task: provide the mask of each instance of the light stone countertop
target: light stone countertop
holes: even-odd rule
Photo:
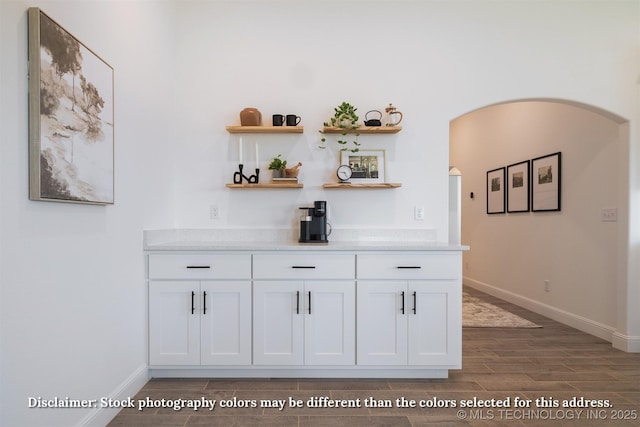
[[[194,251],[217,250],[250,251],[361,251],[365,250],[386,251],[462,251],[469,250],[468,246],[436,241],[432,239],[434,233],[430,230],[417,229],[353,230],[335,230],[329,238],[329,243],[298,243],[297,238],[291,230],[285,229],[172,229],[168,230],[148,230],[144,232],[144,251]]]

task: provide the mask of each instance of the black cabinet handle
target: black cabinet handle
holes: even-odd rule
[[[296,304],[296,314],[299,314],[300,302],[300,291],[297,291],[296,294],[297,301]]]
[[[395,268],[400,269],[421,269],[421,266],[398,266]]]
[[[297,269],[314,269],[317,267],[313,266],[301,266],[295,265],[290,268]]]
[[[212,266],[202,265],[187,265],[186,268],[189,269],[210,269],[211,267]]]
[[[414,291],[413,294],[413,314],[415,315],[417,311],[417,292]]]
[[[405,314],[405,293],[403,290],[401,293],[402,304],[401,309],[401,313],[404,314]]]
[[[192,290],[191,297],[191,313],[193,316],[195,308],[194,305],[195,292],[193,291]]]
[[[308,303],[309,307],[308,311],[310,315],[311,313],[311,293],[312,292],[308,291]]]
[[[206,314],[206,298],[207,294],[205,290],[203,293],[203,314]]]

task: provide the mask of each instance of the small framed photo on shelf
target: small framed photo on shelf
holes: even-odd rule
[[[505,213],[505,167],[495,169],[487,172],[487,214],[496,214]]]
[[[507,212],[511,213],[522,212],[530,212],[530,187],[529,183],[530,171],[530,161],[529,160],[507,166],[507,175],[506,179],[507,191]]]
[[[540,157],[531,160],[532,168],[532,209],[534,212],[545,211],[561,211],[561,152],[556,153]]]
[[[385,150],[362,150],[354,153],[344,149],[341,153],[340,165],[350,165],[353,172],[350,181],[354,183],[385,183]]]

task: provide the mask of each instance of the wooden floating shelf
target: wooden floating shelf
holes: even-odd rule
[[[330,189],[380,189],[397,188],[403,185],[400,183],[366,183],[362,184],[352,183],[329,183],[323,185],[323,188]]]
[[[327,134],[345,134],[343,133],[352,134],[394,134],[399,132],[403,129],[398,126],[389,126],[373,127],[361,126],[357,129],[344,129],[337,127],[324,127],[323,132]]]
[[[226,184],[226,187],[234,189],[267,189],[281,188],[285,189],[298,188],[303,188],[303,183],[277,183],[279,184],[269,183],[247,184],[248,183],[238,184],[234,184],[228,183],[230,184]]]
[[[299,133],[303,133],[305,127],[301,126],[227,126],[226,129],[228,132],[233,134],[238,133],[252,133],[275,134],[284,134]]]

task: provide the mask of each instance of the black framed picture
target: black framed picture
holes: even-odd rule
[[[531,164],[532,171],[531,173],[532,209],[534,212],[547,211],[561,211],[561,152],[551,154],[532,159]]]
[[[495,169],[487,172],[487,189],[486,187],[487,195],[487,214],[494,214],[505,213],[505,167]]]
[[[507,166],[507,175],[506,179],[507,193],[507,212],[511,213],[524,212],[530,212],[530,161],[528,160]]]

